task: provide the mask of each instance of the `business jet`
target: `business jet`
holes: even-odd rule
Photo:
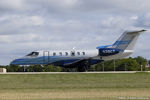
[[[51,65],[58,66],[66,68],[77,68],[79,72],[80,71],[86,71],[90,66],[91,65],[99,63],[106,60],[119,59],[125,58],[130,56],[133,52],[133,49],[138,38],[140,34],[147,30],[139,30],[135,31],[125,31],[116,42],[111,45],[99,46],[97,47],[93,50],[74,50],[76,49],[65,51],[34,51],[21,58],[13,60],[10,64],[15,65]]]

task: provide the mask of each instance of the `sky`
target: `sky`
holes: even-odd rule
[[[143,29],[150,30],[150,0],[0,0],[0,65],[8,65],[13,59],[24,56],[32,51],[39,50],[70,50],[74,47],[77,49],[94,49],[98,46],[109,45],[114,43],[124,31],[129,30],[139,30]],[[150,38],[150,32],[148,31],[140,36],[134,49],[134,53],[131,55],[132,57],[141,56],[145,58],[150,59],[149,53],[150,47],[149,45],[150,41],[149,36]]]

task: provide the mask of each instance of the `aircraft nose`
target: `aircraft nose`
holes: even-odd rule
[[[13,65],[17,65],[17,59],[14,60],[9,64]]]
[[[19,65],[23,64],[24,60],[25,59],[16,59],[14,60],[9,64],[14,65]]]

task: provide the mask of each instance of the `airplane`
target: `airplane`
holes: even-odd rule
[[[97,47],[93,50],[68,50],[66,51],[62,50],[58,51],[34,51],[21,58],[13,60],[10,64],[13,65],[51,65],[58,66],[66,68],[77,68],[79,72],[87,71],[90,67],[91,65],[99,63],[103,61],[116,59],[120,59],[128,57],[133,53],[133,49],[138,38],[140,34],[147,30],[138,30],[136,31],[125,31],[119,38],[116,42],[111,45],[99,46]]]

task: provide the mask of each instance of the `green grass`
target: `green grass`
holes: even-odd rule
[[[0,100],[109,100],[117,100],[122,97],[127,99],[131,98],[143,98],[150,99],[149,92],[150,94],[150,73],[138,73],[134,74],[1,74],[0,77]]]

